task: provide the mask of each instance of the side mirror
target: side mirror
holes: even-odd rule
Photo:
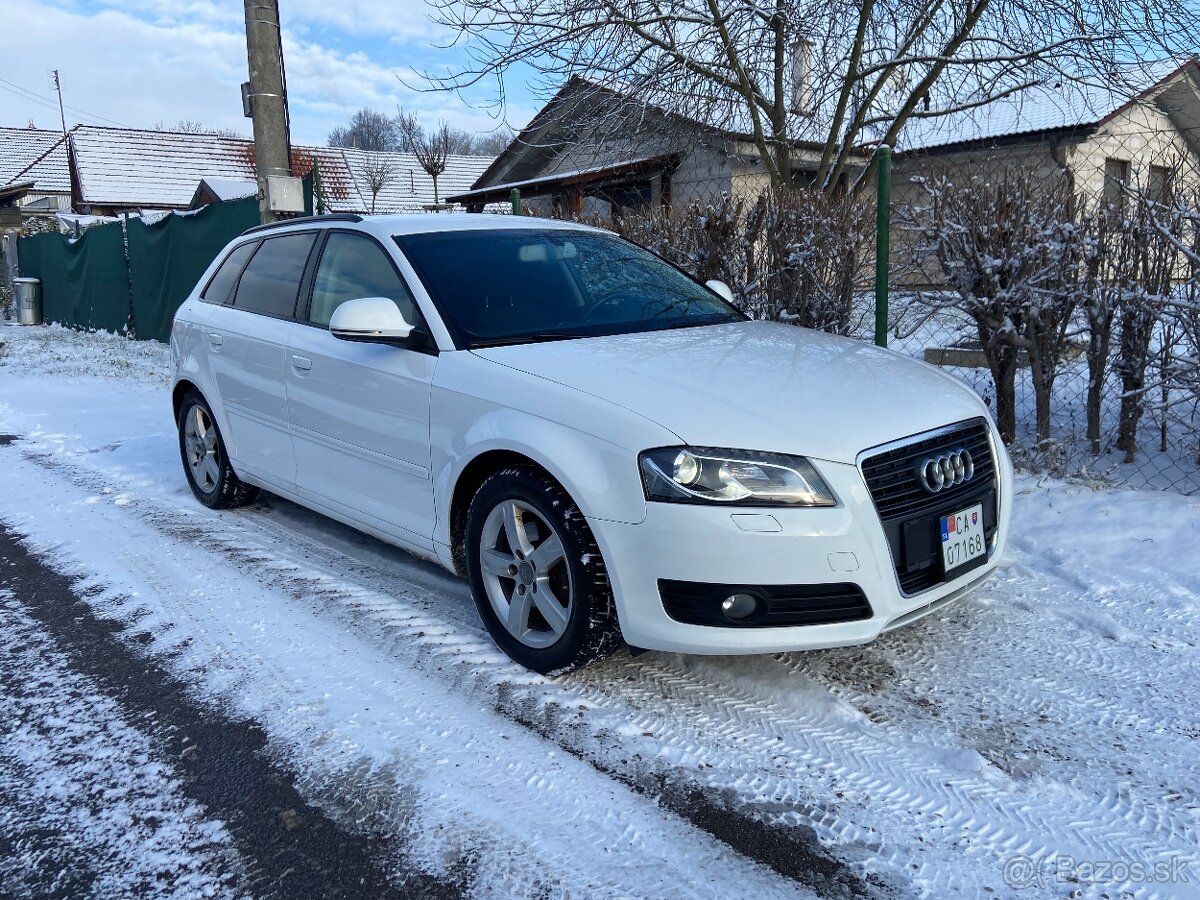
[[[366,297],[347,301],[338,306],[332,314],[329,325],[330,332],[337,338],[349,341],[379,343],[397,343],[407,340],[415,327],[409,323],[391,299],[380,297]]]
[[[706,282],[706,287],[726,300],[727,302],[734,303],[734,296],[732,291],[723,281],[717,280],[710,280]]]

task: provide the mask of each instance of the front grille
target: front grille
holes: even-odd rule
[[[982,418],[958,424],[927,437],[916,436],[911,443],[868,457],[862,464],[862,472],[879,515],[884,519],[912,518],[975,494],[981,484],[991,485],[994,480],[995,468],[987,423]],[[918,476],[918,470],[923,460],[959,449],[965,449],[971,454],[975,470],[972,480],[935,494],[927,493]]]
[[[740,585],[699,583],[661,579],[658,583],[664,608],[671,618],[681,623],[725,627],[778,627],[840,623],[871,618],[872,610],[861,588],[851,583],[800,585]],[[734,593],[749,593],[760,599],[760,606],[755,615],[743,620],[731,621],[721,612],[721,602]]]
[[[986,420],[980,418],[914,437],[909,441],[866,457],[861,464],[861,470],[884,528],[902,592],[911,596],[945,581],[940,558],[940,547],[933,534],[939,518],[978,503],[983,505],[986,538],[990,544],[997,528],[996,467]],[[965,448],[971,455],[975,473],[969,481],[934,494],[927,492],[919,477],[919,469],[926,459]]]

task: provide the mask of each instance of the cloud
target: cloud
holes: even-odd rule
[[[69,125],[77,121],[97,122],[83,113],[135,127],[168,126],[185,119],[250,134],[250,122],[242,117],[239,85],[247,78],[242,5],[212,0],[105,0],[89,3],[36,0],[5,0],[5,31],[21,38],[6,45],[4,79],[48,98],[46,71],[57,66],[61,73]],[[497,122],[483,110],[483,94],[474,108],[456,95],[415,92],[400,81],[417,83],[413,70],[436,60],[444,65],[451,60],[430,43],[438,36],[421,0],[403,0],[394,4],[368,0],[288,0],[284,17],[284,45],[294,142],[322,144],[330,129],[345,122],[354,111],[366,105],[390,113],[400,105],[430,122],[443,118],[455,127],[489,131]],[[57,127],[57,106],[0,91],[0,125],[22,125],[31,117],[42,127]],[[520,126],[536,111],[531,100],[509,108],[508,120]]]

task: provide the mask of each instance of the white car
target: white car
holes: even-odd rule
[[[958,597],[991,574],[1004,548],[1012,497],[1012,467],[983,403],[968,387],[930,366],[865,343],[778,323],[749,320],[732,306],[727,286],[700,284],[668,262],[607,232],[569,223],[521,217],[461,214],[297,219],[248,230],[220,255],[176,314],[172,335],[173,396],[185,473],[198,500],[215,509],[246,503],[261,487],[468,576],[481,617],[498,646],[523,665],[545,673],[587,663],[619,646],[707,654],[746,654],[861,644]]]

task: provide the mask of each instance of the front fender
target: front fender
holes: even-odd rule
[[[450,546],[450,512],[456,484],[472,461],[493,450],[522,454],[547,470],[575,500],[585,517],[636,524],[646,518],[646,502],[636,462],[639,450],[680,442],[674,433],[624,408],[549,381],[481,360],[466,352],[443,355],[431,399],[431,460],[438,517],[434,538],[441,545]],[[509,401],[520,397],[519,406]]]

